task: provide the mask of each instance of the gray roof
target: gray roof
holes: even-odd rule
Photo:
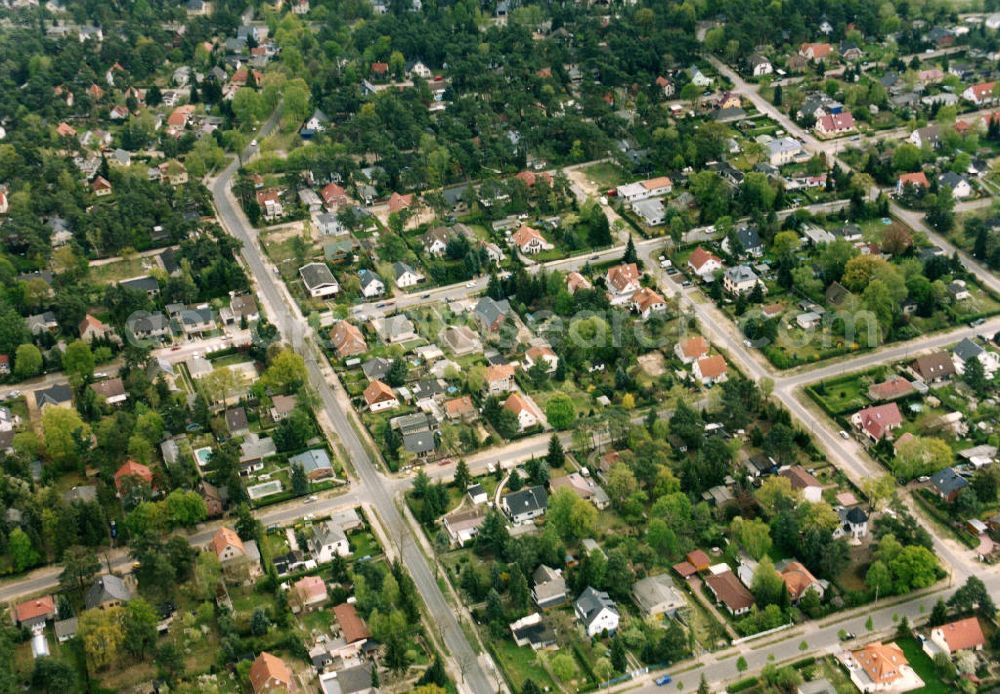
[[[543,564],[534,571],[533,576],[534,592],[537,602],[544,603],[565,596],[566,590],[566,582],[562,575],[555,570]]]
[[[403,275],[407,273],[417,274],[415,269],[410,265],[400,261],[393,263],[394,276],[398,280]]]
[[[435,437],[432,431],[423,431],[403,435],[403,445],[404,449],[411,453],[420,454],[432,452],[436,448]]]
[[[739,265],[734,267],[728,268],[725,272],[725,276],[735,283],[737,284],[746,282],[757,281],[758,277],[754,271],[747,265]]]
[[[150,292],[159,291],[159,286],[158,281],[153,277],[147,276],[120,281],[118,286],[131,290]]]
[[[96,486],[92,485],[75,486],[63,494],[63,498],[66,503],[73,503],[78,501],[86,503],[95,501],[97,497],[97,493]]]
[[[225,412],[225,419],[228,431],[231,433],[248,430],[249,426],[246,412],[243,407],[228,408]]]
[[[120,577],[110,574],[106,574],[96,578],[85,596],[85,604],[87,609],[91,609],[111,601],[127,602],[131,597],[131,592]]]
[[[386,376],[392,364],[392,360],[382,357],[375,357],[365,362],[362,366],[362,371],[369,380],[382,379]]]
[[[373,282],[379,282],[383,284],[381,278],[375,273],[368,269],[361,269],[359,272],[360,286],[363,290]]]
[[[68,384],[55,384],[49,387],[35,391],[36,402],[40,407],[44,404],[51,404],[58,405],[72,402],[72,390]]]
[[[322,470],[332,470],[332,465],[328,454],[325,449],[312,449],[292,457],[290,457],[288,461],[291,466],[301,466],[307,475],[312,472]]]
[[[506,315],[510,310],[510,306],[507,300],[496,301],[489,296],[480,298],[475,307],[475,313],[479,319],[487,324],[492,325],[500,318]]]
[[[964,338],[954,349],[953,354],[958,358],[964,362],[974,358],[978,358],[985,350],[980,346],[968,338]]]
[[[576,600],[574,606],[578,613],[582,615],[585,621],[588,625],[599,616],[603,609],[607,609],[618,615],[618,610],[616,605],[606,592],[596,590],[590,586],[587,586]]]
[[[363,664],[337,671],[335,678],[324,680],[322,684],[323,694],[353,694],[360,692],[379,691],[371,686],[371,665],[367,663]]]
[[[423,412],[419,412],[411,414],[399,416],[390,420],[390,426],[395,429],[399,430],[401,434],[405,435],[429,430],[431,422],[427,414]]]
[[[177,441],[172,438],[168,438],[160,444],[161,454],[163,459],[166,464],[171,465],[175,464],[178,460],[180,451]]]
[[[336,280],[329,268],[325,263],[310,263],[299,268],[299,273],[307,288],[312,289],[327,284],[337,284]]]
[[[503,498],[512,514],[517,515],[547,509],[548,497],[545,487],[539,486],[534,486],[506,494]]]
[[[763,246],[758,233],[757,227],[753,225],[746,225],[738,228],[735,233],[737,238],[741,245],[746,250],[752,250]]]
[[[938,178],[939,183],[951,189],[953,189],[963,182],[967,180],[964,176],[951,171],[949,171],[940,175]]]
[[[59,620],[54,623],[54,628],[57,639],[71,638],[76,635],[77,631],[78,620],[75,616],[64,620]]]
[[[326,520],[315,527],[312,542],[314,547],[320,547],[337,543],[346,540],[346,535],[342,528],[336,523],[331,520]]]
[[[787,152],[799,152],[802,148],[802,144],[793,138],[787,137],[776,139],[772,139],[766,145],[770,155]]]
[[[968,482],[963,477],[959,476],[952,467],[948,467],[936,473],[931,478],[931,483],[940,494],[949,495],[962,489],[967,486]]]
[[[674,610],[682,607],[686,604],[684,599],[678,591],[671,577],[667,574],[661,574],[654,576],[650,576],[638,581],[633,585],[632,594],[640,608],[648,613],[665,604],[668,610]]]

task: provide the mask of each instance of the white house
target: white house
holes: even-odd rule
[[[622,185],[617,188],[617,196],[625,201],[630,203],[654,197],[657,197],[669,194],[672,189],[672,182],[670,178],[665,176],[659,177],[638,182]]]
[[[377,274],[367,269],[361,269],[359,272],[360,288],[362,295],[367,298],[373,298],[384,294],[385,290],[385,284]]]
[[[604,633],[612,634],[617,630],[621,616],[616,605],[606,592],[598,591],[588,585],[574,603],[574,610],[577,617],[583,625],[588,636],[594,637]]]
[[[748,62],[751,72],[754,77],[758,77],[768,75],[773,73],[773,66],[768,58],[760,54],[755,54],[750,56]]]
[[[504,408],[512,412],[517,418],[519,431],[524,431],[539,424],[541,420],[540,415],[530,401],[518,393],[512,393],[508,398],[504,404]]]
[[[533,486],[509,493],[501,497],[500,505],[502,509],[515,525],[520,525],[543,515],[547,509],[548,495],[544,487],[540,486]]]
[[[348,540],[343,530],[331,520],[326,521],[314,527],[313,536],[310,540],[310,547],[315,561],[320,564],[332,562],[334,555],[347,556],[351,553]]]
[[[298,270],[307,291],[312,298],[321,298],[334,295],[339,292],[339,285],[326,263],[313,262],[303,266]]]
[[[417,285],[424,279],[424,276],[416,271],[413,267],[405,263],[397,261],[393,266],[395,277],[396,286],[400,288],[405,288]]]
[[[770,164],[773,166],[781,166],[791,162],[803,152],[803,146],[799,141],[790,137],[783,137],[778,139],[773,139],[768,142],[766,146],[768,151]]]
[[[554,249],[554,245],[550,243],[536,230],[526,225],[522,225],[511,237],[511,243],[518,248],[520,252],[526,255],[534,255],[546,250]]]
[[[690,256],[688,262],[688,266],[691,271],[704,281],[711,279],[716,271],[723,269],[723,264],[721,258],[699,247]]]

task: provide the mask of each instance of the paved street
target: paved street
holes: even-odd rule
[[[399,512],[384,477],[377,469],[349,418],[350,403],[334,373],[325,362],[306,321],[260,248],[256,234],[231,194],[230,185],[239,163],[234,160],[210,186],[222,225],[243,244],[243,256],[255,283],[258,295],[280,333],[305,360],[311,385],[316,389],[324,412],[337,434],[358,477],[355,487],[358,499],[370,504],[376,511],[386,535],[393,540],[423,599],[431,622],[436,626],[469,691],[478,692],[496,691],[497,687],[465,637],[452,608],[446,601],[438,585],[436,575],[411,535],[412,531]],[[258,137],[262,139],[273,128],[277,118],[276,113],[264,124]]]

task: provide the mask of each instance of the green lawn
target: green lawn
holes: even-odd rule
[[[923,694],[948,694],[955,690],[942,682],[936,673],[933,661],[924,653],[916,640],[912,638],[896,640],[897,645],[902,649],[910,665],[916,673],[925,683],[924,687],[911,691]]]
[[[140,257],[133,257],[96,266],[89,267],[89,274],[92,281],[97,284],[110,284],[122,280],[142,275],[147,274],[152,267],[159,268],[159,265],[153,257],[144,258]]]
[[[616,164],[611,162],[599,162],[583,169],[582,172],[600,188],[605,189],[615,187],[627,181],[626,175],[622,168]]]
[[[544,691],[558,690],[557,686],[539,661],[538,655],[528,647],[518,647],[507,638],[493,641],[494,649],[501,666],[509,679],[518,691],[522,689],[525,682],[530,679]]]
[[[822,404],[826,410],[834,414],[840,414],[857,410],[866,406],[869,402],[865,394],[865,389],[862,384],[860,375],[856,375],[846,379],[823,382],[807,389],[811,396]]]

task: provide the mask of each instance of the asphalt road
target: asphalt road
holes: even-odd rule
[[[216,208],[223,226],[243,244],[242,254],[255,281],[257,292],[281,334],[305,360],[311,385],[316,389],[324,410],[347,453],[358,478],[356,485],[359,500],[367,501],[376,511],[388,537],[394,542],[423,599],[431,621],[435,625],[462,675],[465,687],[475,693],[496,691],[498,687],[491,679],[464,635],[452,608],[444,598],[435,575],[389,493],[387,481],[379,472],[346,414],[351,405],[333,371],[324,363],[307,322],[257,243],[257,233],[249,224],[231,193],[229,185],[240,164],[234,160],[213,183],[211,187]],[[276,113],[263,126],[257,138],[264,138],[278,121]],[[254,154],[248,150],[244,157]]]

